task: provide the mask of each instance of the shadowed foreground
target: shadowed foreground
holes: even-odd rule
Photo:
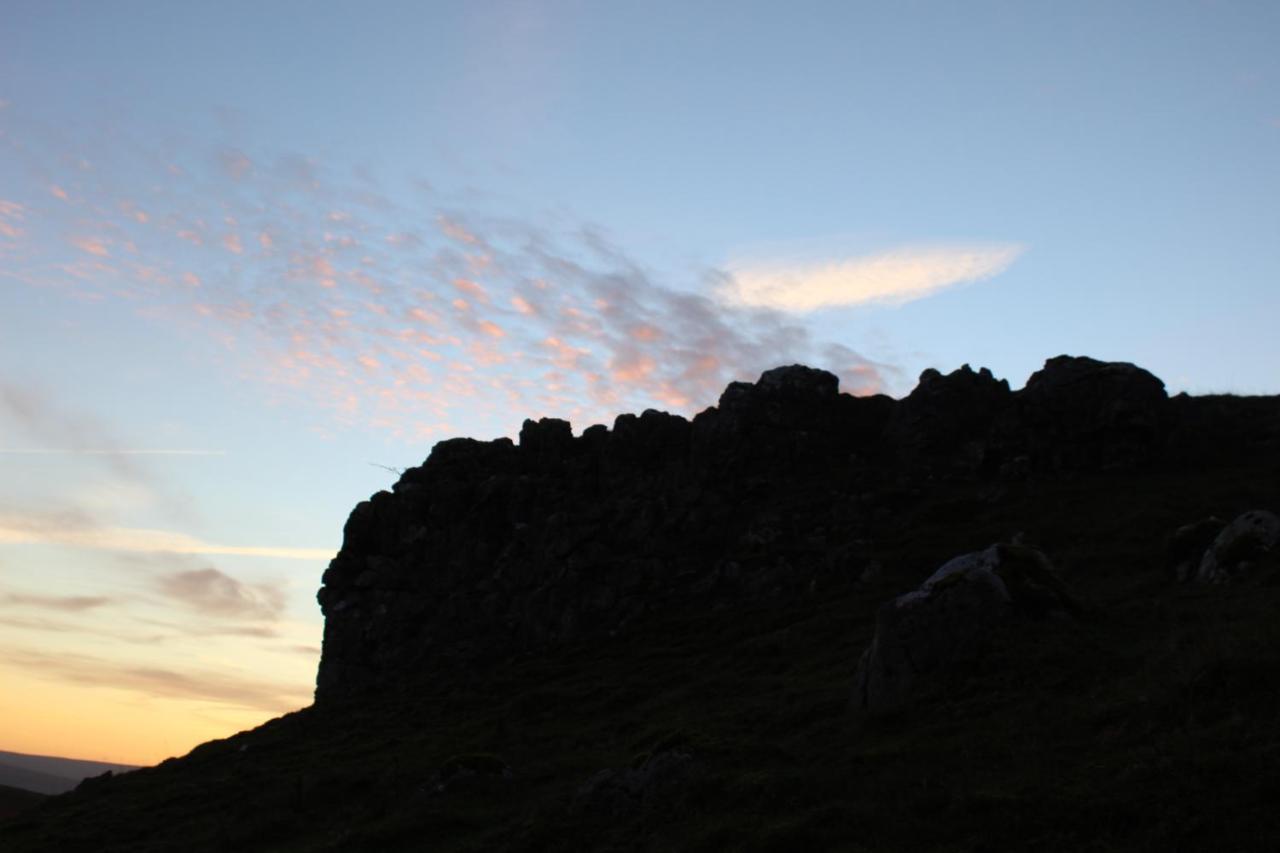
[[[410,470],[394,494],[354,512],[344,548],[326,576],[327,638],[319,704],[155,767],[86,784],[0,824],[4,850],[954,850],[1273,850],[1280,839],[1280,736],[1274,723],[1280,710],[1280,566],[1270,550],[1251,552],[1239,572],[1211,584],[1175,578],[1176,530],[1194,521],[1280,507],[1280,400],[1264,398],[1146,398],[1124,383],[1110,397],[1078,393],[1114,379],[1116,366],[1070,363],[1050,399],[991,387],[988,373],[928,377],[906,401],[805,398],[799,373],[725,394],[714,418],[628,463],[620,451],[586,451],[634,425],[548,451],[531,427],[519,448],[498,447],[503,473],[474,460]],[[981,652],[923,677],[894,711],[867,714],[854,706],[855,672],[885,603],[916,587],[944,562],[1016,536],[1044,553],[1078,608],[1063,616],[998,620],[982,636]],[[629,501],[638,517],[663,500],[667,511],[634,532],[600,531],[596,542],[630,541],[657,565],[635,591],[566,598],[562,566],[578,589],[593,583],[563,543],[574,493],[548,498],[547,483],[580,483],[585,476],[605,484],[598,510],[615,526],[612,501]],[[427,597],[425,626],[387,607],[381,589]],[[527,586],[495,579],[495,567],[528,572]],[[714,507],[706,522],[682,523],[702,499]],[[447,572],[452,593],[412,578]],[[683,470],[653,465],[680,446]],[[546,589],[536,606],[521,604],[524,589]],[[485,562],[458,563],[486,541]],[[665,542],[643,542],[656,529],[669,531]]]

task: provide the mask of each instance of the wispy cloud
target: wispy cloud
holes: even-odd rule
[[[0,662],[20,667],[43,677],[87,685],[127,690],[150,696],[207,701],[227,706],[282,713],[311,703],[312,693],[310,684],[281,684],[223,671],[192,667],[180,671],[143,662],[134,663],[81,654],[52,654],[28,648],[14,648],[0,651]]]
[[[270,621],[279,617],[285,605],[284,589],[271,584],[250,584],[244,583],[211,566],[168,574],[158,578],[157,587],[164,595],[196,611],[215,616]]]
[[[154,491],[166,491],[160,479],[145,463],[145,457],[224,455],[223,450],[149,448],[132,446],[120,439],[110,425],[94,415],[68,407],[40,389],[0,379],[0,424],[7,422],[26,435],[34,447],[0,446],[0,454],[34,456],[83,456],[95,459],[116,476]],[[185,508],[189,502],[184,496],[168,495],[167,505],[175,510]]]
[[[17,593],[7,593],[0,596],[0,604],[28,607],[75,613],[101,607],[112,602],[112,598],[104,596],[58,596]]]
[[[333,556],[335,549],[244,545],[227,545],[205,542],[194,536],[174,531],[101,525],[85,513],[70,512],[26,513],[0,512],[0,544],[32,544],[55,545],[94,550],[151,553],[250,556],[306,560],[327,560]]]
[[[900,304],[922,298],[947,288],[986,279],[1004,272],[1024,252],[1020,245],[995,245],[903,247],[873,254],[807,263],[761,262],[732,265],[729,277],[718,288],[718,295],[730,304],[769,308],[789,312],[807,312],[823,308],[879,303]]]
[[[221,450],[179,449],[81,448],[0,448],[0,454],[17,455],[76,455],[99,456],[226,456],[228,451]]]

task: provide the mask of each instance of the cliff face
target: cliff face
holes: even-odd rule
[[[406,471],[393,488],[357,505],[344,528],[344,545],[325,573],[319,599],[327,621],[317,687],[317,703],[340,701],[429,679],[432,672],[586,636],[615,635],[668,604],[720,608],[748,599],[788,596],[855,581],[872,565],[867,546],[875,537],[909,522],[912,501],[936,482],[987,484],[1174,464],[1205,453],[1206,428],[1224,419],[1185,399],[1168,400],[1161,381],[1134,365],[1063,356],[1049,360],[1018,393],[986,370],[925,371],[917,388],[903,400],[842,395],[830,373],[796,365],[767,371],[756,383],[732,383],[717,403],[691,420],[656,411],[620,416],[611,429],[595,425],[576,438],[564,420],[526,421],[517,442],[455,439],[438,443],[422,466]]]

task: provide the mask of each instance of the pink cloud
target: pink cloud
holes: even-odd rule
[[[479,238],[457,222],[440,213],[436,219],[438,227],[444,235],[454,240],[470,245],[480,244]]]
[[[253,170],[253,162],[245,153],[236,149],[224,149],[218,153],[218,163],[224,173],[236,181],[240,181],[249,175]]]
[[[192,171],[166,169],[167,155],[137,164],[161,190],[145,197],[146,214],[132,198],[112,198],[101,186],[81,196],[82,178],[60,176],[61,163],[51,163],[47,173],[76,192],[77,207],[109,212],[94,236],[77,238],[77,251],[93,256],[59,268],[79,283],[86,298],[143,298],[158,317],[185,317],[234,349],[246,374],[309,398],[334,413],[339,423],[376,423],[407,437],[419,435],[420,423],[468,423],[467,431],[492,433],[514,430],[520,417],[535,411],[608,421],[619,410],[661,405],[685,412],[712,402],[730,379],[750,379],[780,362],[805,360],[837,370],[849,389],[875,389],[882,369],[852,352],[824,350],[803,327],[775,312],[729,308],[708,298],[717,272],[689,270],[690,279],[676,283],[654,282],[630,257],[580,228],[552,235],[539,226],[462,211],[434,211],[421,200],[402,206],[329,177],[341,171],[302,157],[273,158],[228,147],[211,155],[179,157]],[[0,226],[17,229],[21,199],[0,205]],[[158,247],[152,225],[186,242]],[[127,258],[116,270],[102,263],[113,253]],[[435,224],[419,232],[403,226],[421,221]],[[256,240],[261,252],[245,251]]]
[[[70,240],[71,245],[83,252],[93,255],[103,257],[110,256],[110,252],[102,238],[94,237],[77,237]]]
[[[457,278],[452,281],[454,287],[458,290],[477,299],[479,302],[488,302],[488,294],[485,288],[478,283],[464,278]]]

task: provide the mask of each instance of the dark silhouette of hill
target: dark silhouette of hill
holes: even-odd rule
[[[0,820],[9,817],[32,807],[46,799],[47,795],[21,788],[0,784]]]
[[[60,794],[72,790],[85,778],[99,775],[109,770],[118,773],[136,769],[133,765],[121,764],[25,754],[0,751],[0,784],[48,795]]]
[[[928,371],[906,399],[838,395],[834,375],[794,365],[727,388],[717,406],[688,420],[652,410],[574,435],[564,421],[526,422],[518,441],[446,440],[393,487],[354,508],[319,595],[327,623],[315,705],[152,768],[87,783],[0,825],[4,850],[125,850],[1274,850],[1279,836],[1280,619],[1280,398],[1166,396],[1161,380],[1132,365],[1061,356],[1015,391],[985,370]]]

